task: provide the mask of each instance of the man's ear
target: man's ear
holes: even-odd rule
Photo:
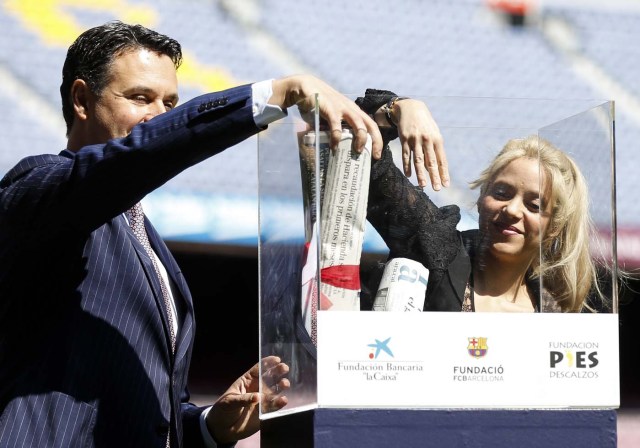
[[[89,87],[85,81],[81,79],[76,79],[71,86],[71,96],[74,112],[77,119],[82,120],[86,120],[90,109],[89,106],[91,99],[92,93]]]

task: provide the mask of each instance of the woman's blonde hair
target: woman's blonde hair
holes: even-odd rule
[[[587,184],[577,165],[570,157],[546,140],[535,135],[520,139],[509,140],[492,162],[481,174],[478,179],[470,183],[471,188],[480,188],[480,197],[484,196],[495,176],[512,161],[519,158],[528,158],[539,161],[541,170],[546,174],[546,189],[541,198],[541,210],[548,210],[547,205],[551,205],[549,224],[541,244],[542,264],[539,259],[534,260],[527,273],[529,279],[539,278],[545,291],[550,294],[558,307],[564,312],[580,312],[584,307],[591,308],[585,303],[589,294],[595,291],[602,300],[603,296],[598,286],[596,268],[590,253],[589,244],[594,227],[589,214],[589,200]]]

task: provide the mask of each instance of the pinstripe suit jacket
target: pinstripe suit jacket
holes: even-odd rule
[[[75,154],[29,156],[18,163],[0,182],[0,446],[59,447],[101,446],[108,447],[163,447],[169,427],[173,446],[201,446],[198,418],[203,409],[190,404],[186,384],[195,331],[192,300],[181,271],[162,240],[147,220],[146,225],[152,246],[167,269],[175,288],[180,328],[177,337],[175,358],[170,355],[169,335],[160,286],[148,256],[131,231],[122,214],[143,197],[185,169],[259,132],[252,115],[250,84],[213,94],[203,95],[134,128],[128,137],[84,148]]]

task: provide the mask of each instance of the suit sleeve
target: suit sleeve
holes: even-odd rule
[[[190,403],[183,403],[182,406],[183,432],[183,446],[191,448],[232,448],[236,446],[236,443],[228,444],[217,444],[212,438],[210,443],[205,442],[200,421],[201,415],[210,406],[200,407]]]
[[[250,84],[219,92],[202,95],[148,121],[135,126],[128,137],[111,140],[107,143],[83,148],[72,157],[58,157],[39,164],[28,158],[20,162],[18,171],[6,176],[0,183],[0,205],[6,210],[15,211],[11,219],[20,220],[33,239],[40,232],[43,237],[55,237],[57,231],[71,227],[80,231],[90,232],[108,220],[128,209],[146,195],[186,169],[254,135],[262,129],[254,123]]]

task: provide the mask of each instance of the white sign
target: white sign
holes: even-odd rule
[[[620,403],[619,382],[618,314],[501,313],[424,312],[420,313],[380,312],[319,311],[318,319],[318,407],[433,408],[618,408]]]

